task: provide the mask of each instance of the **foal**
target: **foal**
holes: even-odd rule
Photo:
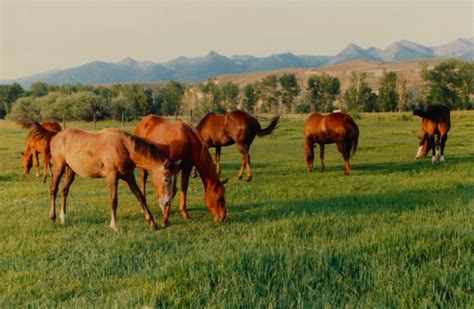
[[[324,145],[327,144],[336,143],[338,151],[342,154],[345,162],[345,175],[349,176],[350,170],[350,166],[349,161],[351,150],[353,155],[356,152],[359,135],[359,130],[357,125],[349,115],[340,112],[336,112],[326,115],[315,113],[309,116],[304,127],[304,148],[308,169],[311,173],[313,169],[314,153],[314,144],[318,143],[320,147],[321,172],[323,172],[325,167],[324,162]]]
[[[49,140],[45,143],[41,141],[37,140],[30,134],[28,134],[25,150],[21,152],[23,161],[24,169],[24,173],[26,176],[29,172],[33,164],[33,157],[35,161],[36,177],[40,177],[39,160],[38,155],[40,152],[43,157],[44,162],[43,171],[43,182],[46,182],[47,174],[47,169],[49,165],[50,156],[49,149]],[[53,132],[57,132],[61,131],[61,126],[57,122],[49,121],[45,121],[40,124],[46,129]],[[20,120],[16,123],[24,128],[28,129],[32,129],[32,123],[24,120]]]
[[[62,199],[60,219],[64,224],[66,211],[66,204],[69,188],[75,177],[76,173],[83,177],[102,178],[107,178],[109,189],[111,212],[110,228],[117,232],[116,218],[117,198],[117,186],[119,178],[126,181],[129,187],[139,201],[146,220],[151,228],[155,229],[156,225],[150,212],[143,195],[139,189],[133,173],[135,167],[146,169],[152,173],[153,183],[156,192],[159,196],[160,206],[167,207],[171,204],[178,167],[162,152],[154,145],[138,137],[117,129],[106,129],[96,132],[91,132],[74,128],[68,128],[58,133],[46,130],[40,125],[35,123],[31,133],[36,138],[40,140],[51,140],[50,144],[53,167],[53,173],[50,191],[51,206],[49,218],[55,220],[56,216],[55,209],[55,202],[60,180],[67,168],[67,176],[62,189]]]

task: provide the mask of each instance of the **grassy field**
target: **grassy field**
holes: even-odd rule
[[[192,220],[184,223],[177,209],[178,197],[174,201],[170,227],[149,231],[135,198],[123,182],[119,187],[118,223],[121,233],[115,234],[108,227],[110,215],[106,180],[77,178],[71,188],[66,225],[54,224],[47,218],[49,206],[48,186],[32,175],[23,176],[20,158],[26,132],[9,121],[0,121],[0,307],[23,306],[86,307],[196,306],[217,307],[229,306],[300,307],[357,307],[472,306],[474,283],[473,265],[474,153],[474,112],[453,112],[452,127],[446,149],[446,163],[432,166],[430,158],[414,161],[420,120],[407,114],[364,114],[357,120],[361,134],[358,151],[352,161],[351,177],[343,176],[343,160],[333,144],[326,148],[326,172],[307,173],[301,140],[304,118],[284,119],[274,138],[257,138],[251,148],[254,180],[251,184],[235,179],[241,160],[234,145],[223,149],[223,177],[232,177],[226,187],[229,218],[225,224],[215,224],[204,205],[202,185],[197,179],[191,181],[189,207]],[[151,208],[158,222],[161,217],[156,199],[149,190],[148,195]],[[119,127],[119,123],[103,122],[99,127]],[[72,123],[68,126],[93,127],[88,123]],[[125,129],[132,130],[134,124],[130,123]]]

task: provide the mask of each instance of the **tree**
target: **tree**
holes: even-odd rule
[[[223,107],[228,111],[236,110],[238,101],[237,101],[239,94],[239,89],[237,85],[229,81],[230,82],[228,82],[222,86],[222,93]]]
[[[309,100],[315,111],[326,112],[331,112],[333,109],[333,103],[336,98],[340,93],[340,83],[338,77],[332,77],[325,73],[321,75],[311,75],[307,82],[307,89],[309,97]]]
[[[397,80],[398,105],[398,110],[400,111],[404,111],[408,110],[408,101],[409,95],[408,93],[406,83],[407,85],[407,81],[404,77],[399,77]]]
[[[344,95],[344,100],[349,110],[360,111],[377,111],[376,98],[371,89],[366,81],[366,72],[358,74],[358,73],[353,71],[351,77],[351,83]]]
[[[42,82],[36,82],[31,85],[31,87],[30,94],[35,97],[39,97],[48,94],[48,86],[46,83]]]
[[[217,85],[214,81],[210,80],[204,84],[200,84],[200,89],[205,96],[203,101],[201,105],[201,113],[215,112],[220,113],[226,113],[226,108],[222,105],[223,97],[222,88]]]
[[[291,111],[294,101],[295,97],[299,94],[301,90],[297,80],[295,74],[289,73],[284,73],[279,79],[281,87],[281,92],[280,92],[282,100],[282,105],[287,107],[288,111]],[[283,112],[283,107],[282,110]]]
[[[11,113],[8,115],[13,119],[29,119],[37,121],[41,120],[40,110],[42,110],[36,100],[32,97],[22,97],[16,100],[12,106]]]
[[[253,84],[248,84],[244,87],[243,96],[243,108],[248,112],[252,112],[258,99],[257,94],[255,88]]]
[[[173,115],[179,112],[182,104],[182,99],[185,91],[184,86],[177,82],[172,81],[167,83],[164,87],[159,90],[155,99],[157,103],[161,108],[161,113],[164,115]]]
[[[122,95],[130,105],[128,109],[133,117],[141,115],[145,115],[151,113],[153,110],[153,99],[145,91],[141,85],[135,84],[128,84],[120,86],[120,95]]]
[[[262,107],[264,111],[272,112],[272,110],[277,109],[280,97],[280,93],[278,87],[278,79],[276,75],[268,75],[256,84],[256,89],[257,95],[262,101]]]
[[[397,82],[397,74],[391,71],[387,72],[384,68],[379,88],[379,94],[378,99],[379,107],[384,111],[396,111],[398,103]]]
[[[439,64],[431,70],[426,69],[422,71],[422,78],[429,87],[428,104],[445,104],[452,108],[457,109],[469,108],[470,106],[469,97],[474,94],[474,63],[457,60],[449,60]]]
[[[13,84],[9,85],[0,85],[0,118],[4,118],[7,114],[11,112],[11,108],[14,102],[26,92],[24,90],[19,83],[14,82]]]

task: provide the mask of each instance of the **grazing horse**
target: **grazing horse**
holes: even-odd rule
[[[351,150],[353,155],[356,152],[359,135],[359,130],[357,125],[349,115],[340,112],[336,112],[326,115],[324,115],[317,113],[310,115],[306,122],[304,129],[304,148],[308,169],[311,173],[313,169],[314,153],[314,144],[318,143],[320,147],[321,173],[323,172],[325,167],[324,162],[324,148],[325,144],[336,143],[338,151],[342,154],[345,162],[345,175],[349,176],[350,170],[350,166],[349,161]]]
[[[263,136],[271,134],[277,126],[279,120],[279,116],[275,116],[268,127],[263,129],[255,117],[243,111],[238,110],[222,115],[211,113],[207,114],[199,123],[196,127],[207,146],[216,148],[215,157],[217,168],[217,174],[220,174],[220,161],[221,147],[231,145],[235,143],[242,157],[241,167],[238,176],[238,180],[242,179],[243,171],[246,165],[247,169],[247,181],[252,180],[250,161],[249,149],[256,135]]]
[[[62,189],[62,200],[60,218],[63,224],[65,220],[67,194],[77,172],[81,177],[107,178],[109,189],[111,212],[110,228],[117,232],[116,218],[117,198],[117,187],[119,178],[126,181],[130,189],[139,201],[146,220],[151,228],[155,229],[156,225],[146,203],[145,199],[136,182],[133,172],[135,167],[146,169],[152,172],[154,190],[160,197],[160,206],[168,208],[172,201],[178,167],[176,163],[172,162],[166,154],[159,150],[157,146],[131,134],[117,129],[106,129],[96,132],[90,132],[75,128],[64,129],[60,132],[54,132],[44,129],[41,125],[34,123],[31,133],[38,140],[50,141],[51,157],[53,165],[53,172],[50,190],[51,207],[49,215],[50,219],[55,220],[56,216],[55,207],[59,182],[67,167],[67,176]]]
[[[190,218],[186,208],[186,200],[190,174],[193,166],[195,165],[204,185],[205,197],[205,201],[215,221],[222,222],[227,216],[223,184],[227,181],[220,182],[216,169],[206,145],[203,143],[199,134],[195,129],[181,120],[175,121],[169,121],[162,117],[152,115],[148,115],[141,120],[137,125],[135,129],[135,134],[154,143],[173,160],[181,160],[181,189],[180,204],[179,208],[185,221]],[[143,195],[146,196],[146,181],[148,172],[142,169],[142,179]],[[163,208],[163,225],[167,225],[170,213],[170,208]]]
[[[432,149],[432,163],[445,161],[444,154],[444,150],[450,128],[450,111],[448,107],[444,105],[430,105],[425,110],[417,109],[413,111],[413,114],[422,118],[422,123],[421,125],[423,133],[422,137],[420,139],[419,148],[416,157],[416,159],[427,156],[428,152]]]
[[[42,142],[35,139],[29,133],[25,149],[22,153],[21,151],[24,168],[24,173],[26,176],[29,172],[33,164],[33,157],[35,161],[36,177],[40,176],[39,160],[38,155],[40,152],[43,157],[44,162],[43,171],[43,182],[46,182],[47,174],[47,168],[49,165],[50,156],[49,149],[49,140],[46,144]],[[56,122],[46,121],[41,123],[44,128],[53,132],[57,132],[61,131],[61,126]],[[20,120],[16,123],[24,128],[28,129],[32,129],[32,123],[24,120]]]

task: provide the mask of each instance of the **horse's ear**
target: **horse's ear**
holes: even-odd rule
[[[222,185],[226,184],[229,180],[229,178],[227,178],[222,181],[221,182]]]
[[[24,156],[24,152],[22,152],[24,151],[20,152],[22,156]]]
[[[176,160],[178,161],[174,161],[174,166],[175,170],[180,170],[182,166],[182,162],[184,161],[180,160]]]

